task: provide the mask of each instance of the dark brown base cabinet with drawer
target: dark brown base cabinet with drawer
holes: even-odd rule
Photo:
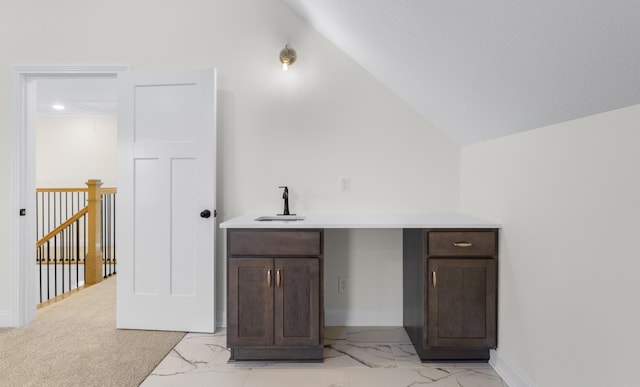
[[[498,229],[403,229],[403,324],[422,361],[467,360],[489,360],[489,350],[497,347],[497,287]]]
[[[231,350],[231,360],[323,360],[322,336],[323,324],[322,306],[323,238],[323,230],[232,229],[227,231],[227,249],[228,253],[227,268],[227,345]]]

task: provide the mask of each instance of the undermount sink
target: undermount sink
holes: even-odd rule
[[[301,221],[305,219],[305,217],[303,216],[291,215],[276,215],[274,216],[261,216],[255,219],[255,221]]]

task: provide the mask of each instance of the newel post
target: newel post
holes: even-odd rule
[[[98,179],[91,179],[86,182],[88,189],[88,206],[87,233],[88,237],[87,244],[87,253],[85,261],[85,285],[91,285],[101,282],[103,278],[102,271],[102,263],[103,259],[101,241],[101,210],[102,208],[101,203],[102,199],[101,190],[102,182]]]

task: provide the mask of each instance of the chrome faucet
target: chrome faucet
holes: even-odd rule
[[[287,186],[279,186],[279,188],[284,188],[284,191],[282,197],[284,200],[284,209],[283,214],[279,214],[282,215],[290,215],[288,197],[289,199],[289,191]]]

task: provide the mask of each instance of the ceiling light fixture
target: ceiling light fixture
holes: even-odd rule
[[[279,57],[280,61],[282,64],[283,71],[286,71],[290,65],[291,66],[296,61],[297,57],[296,53],[293,49],[288,47],[288,45],[284,45],[286,46],[280,51]]]
[[[59,110],[58,111],[66,109],[65,108],[65,106],[58,104],[54,104],[53,106],[52,104],[52,108],[55,110]]]

